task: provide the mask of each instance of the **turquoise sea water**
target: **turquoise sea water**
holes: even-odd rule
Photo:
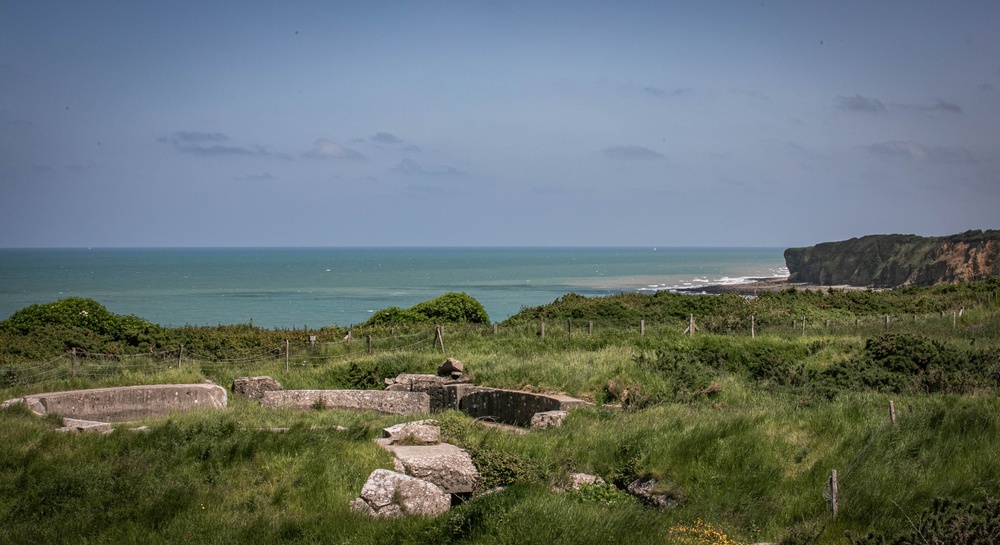
[[[589,296],[745,281],[749,278],[787,276],[781,248],[262,248],[224,249],[0,249],[0,320],[28,305],[73,296],[93,298],[118,314],[133,314],[167,326],[253,323],[267,328],[360,324],[376,310],[392,306],[405,308],[450,291],[466,292],[482,303],[493,321],[501,321],[527,307],[545,304],[571,292]]]

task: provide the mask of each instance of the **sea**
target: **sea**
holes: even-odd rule
[[[666,290],[698,291],[700,287],[787,276],[782,248],[381,248],[154,248],[0,249],[0,320],[29,305],[73,297],[93,298],[116,314],[135,315],[164,326],[237,324],[249,323],[266,328],[349,326],[365,322],[374,311],[390,307],[406,308],[449,292],[464,292],[481,302],[494,323],[502,321],[524,309],[549,303],[569,293],[590,296]]]

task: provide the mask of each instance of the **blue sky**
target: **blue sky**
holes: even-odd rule
[[[0,247],[193,246],[799,246],[875,233],[949,234],[1000,225],[1000,2],[666,2],[68,2],[0,0]]]

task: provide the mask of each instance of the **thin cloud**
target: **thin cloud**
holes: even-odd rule
[[[169,144],[178,152],[191,154],[203,157],[234,156],[268,156],[288,159],[287,155],[269,151],[265,147],[257,145],[253,146],[241,146],[228,144],[229,138],[226,134],[218,132],[178,131],[169,136],[156,138],[158,142]]]
[[[949,113],[962,113],[961,107],[955,104],[946,102],[942,100],[938,99],[930,104],[894,104],[895,107],[906,110],[925,112],[933,112],[937,111]]]
[[[645,147],[639,146],[614,146],[603,149],[601,153],[606,157],[613,159],[634,160],[659,160],[664,158],[664,155]]]
[[[265,171],[261,174],[248,174],[244,176],[235,177],[234,179],[238,181],[260,182],[276,180],[278,178]]]
[[[759,91],[749,89],[735,88],[730,89],[730,93],[744,96],[766,102],[768,102],[771,100],[769,96]]]
[[[880,100],[873,98],[864,97],[860,95],[854,95],[853,97],[837,96],[834,100],[834,106],[839,109],[845,111],[869,113],[881,113],[888,110]]]
[[[410,159],[403,159],[389,170],[393,172],[405,175],[428,176],[464,176],[465,173],[451,167],[425,168],[417,162]]]
[[[408,194],[421,197],[433,197],[448,196],[463,195],[468,194],[461,191],[443,188],[437,186],[425,185],[410,185],[403,188],[403,191]]]
[[[387,132],[379,132],[369,138],[373,142],[383,144],[398,144],[403,143],[403,140],[398,137],[397,136]]]
[[[174,133],[173,137],[174,141],[191,143],[210,142],[218,142],[227,141],[228,137],[223,133],[217,132],[213,133],[192,131],[179,131]]]
[[[643,92],[659,98],[674,97],[678,97],[686,95],[693,91],[689,88],[677,88],[669,90],[664,89],[652,86],[643,87]]]
[[[884,113],[891,109],[905,111],[928,112],[962,113],[962,109],[959,105],[938,99],[926,104],[884,103],[878,99],[856,95],[852,97],[839,96],[834,99],[835,108],[845,111],[867,113]]]
[[[312,148],[304,154],[305,157],[316,159],[363,159],[363,155],[355,150],[341,146],[325,138],[317,139]]]
[[[877,156],[885,158],[899,158],[912,161],[926,163],[968,163],[973,164],[981,162],[975,153],[963,148],[954,148],[937,146],[933,147],[928,147],[913,141],[904,141],[894,140],[867,146],[868,151]]]

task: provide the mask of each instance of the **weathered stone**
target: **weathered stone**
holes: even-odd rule
[[[422,446],[394,445],[378,442],[398,460],[405,474],[428,481],[440,487],[449,494],[473,493],[480,476],[469,455],[463,449],[447,443]]]
[[[46,411],[44,406],[37,398],[30,397],[24,397],[9,399],[0,404],[0,409],[20,404],[25,405],[28,409],[30,411],[37,415],[44,415]]]
[[[359,498],[351,502],[352,510],[378,518],[392,518],[407,515],[435,516],[448,511],[451,505],[450,496],[436,485],[421,479],[384,469],[375,469],[363,487]]]
[[[283,389],[280,383],[271,377],[267,376],[258,376],[254,377],[243,377],[235,379],[232,385],[232,392],[236,395],[253,399],[258,400],[262,397],[264,392],[271,391],[280,391]]]
[[[430,398],[426,393],[416,392],[404,392],[380,390],[284,390],[264,392],[260,400],[262,405],[268,407],[287,407],[303,409],[323,409],[370,410],[390,414],[426,414],[430,412]]]
[[[394,378],[389,378],[385,379],[387,386],[386,391],[417,392],[422,392],[427,394],[430,399],[430,411],[439,411],[445,409],[446,399],[444,389],[445,385],[450,382],[450,378],[426,374],[401,374]]]
[[[429,374],[401,374],[396,377],[385,379],[388,391],[400,391],[423,392],[429,394],[431,411],[435,412],[447,409],[457,409],[457,403],[449,390],[452,385],[461,384],[468,384],[468,382]]]
[[[405,443],[410,444],[434,444],[440,442],[440,427],[434,424],[438,423],[433,420],[422,420],[394,425],[383,429],[383,438],[389,439],[389,444]]]
[[[561,427],[568,415],[568,411],[557,410],[555,411],[546,411],[535,413],[531,418],[531,429],[545,429],[551,427]]]
[[[656,490],[658,482],[655,478],[647,477],[635,480],[627,486],[626,491],[637,498],[643,503],[650,506],[660,508],[675,508],[680,504],[683,494],[678,491],[658,492]]]
[[[114,432],[111,423],[67,418],[63,418],[63,427],[55,429],[56,431],[73,433],[92,432],[107,434]]]
[[[605,480],[600,477],[584,473],[570,473],[567,477],[567,488],[571,490],[579,490],[582,485],[605,484]]]
[[[125,422],[165,416],[173,412],[181,412],[196,409],[221,409],[227,407],[227,394],[224,388],[210,384],[182,384],[178,385],[157,385],[118,387],[43,393],[24,396],[23,401],[34,412],[41,415],[52,413],[68,418],[105,422]]]
[[[437,372],[438,376],[447,377],[454,379],[460,378],[464,373],[464,364],[459,360],[452,358],[447,358],[438,368]]]

